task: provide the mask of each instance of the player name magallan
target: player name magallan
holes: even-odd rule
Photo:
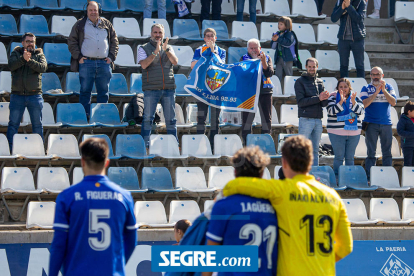
[[[275,211],[271,205],[267,203],[263,203],[259,201],[254,203],[246,202],[248,203],[242,202],[240,203],[242,208],[242,212],[251,212],[266,213],[270,213],[274,214],[275,212]]]

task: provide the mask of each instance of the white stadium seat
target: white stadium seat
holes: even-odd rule
[[[32,173],[29,168],[25,167],[4,167],[2,171],[1,182],[1,193],[12,193],[35,194],[39,194],[42,190],[36,190],[35,187]]]
[[[233,0],[228,0],[226,1],[222,1],[221,8],[221,14],[224,15],[228,16],[232,16],[236,15],[236,11],[235,13],[234,6],[235,6]],[[193,10],[193,6],[192,5],[191,10]],[[198,1],[200,0],[196,0],[196,2]]]
[[[282,124],[286,124],[291,126],[298,127],[299,123],[298,112],[298,106],[296,105],[281,104],[281,117],[280,121]]]
[[[275,75],[274,74],[271,78],[271,80],[273,84],[273,94],[272,96],[276,98],[283,98],[288,97],[290,96],[285,96],[283,93],[282,87],[279,78]]]
[[[30,159],[50,159],[52,156],[45,156],[45,151],[42,139],[39,134],[15,134],[13,138],[13,148],[12,150],[13,154],[23,158]]]
[[[253,38],[259,39],[257,30],[256,26],[253,22],[239,21],[233,21],[232,24],[232,38],[238,38],[247,41]]]
[[[306,70],[305,65],[306,65],[306,61],[307,59],[312,57],[312,56],[309,50],[302,49],[301,48],[298,52],[300,60],[301,60],[302,65],[302,69],[305,70]]]
[[[287,0],[264,0],[264,13],[269,14],[269,13],[278,16],[283,16],[296,17],[296,15],[290,13],[290,8],[289,4]]]
[[[56,35],[60,35],[64,37],[69,37],[71,31],[73,26],[76,22],[77,20],[75,16],[66,16],[54,15],[52,16],[51,25],[51,33],[55,33]]]
[[[263,22],[261,23],[260,34],[260,42],[266,42],[271,40],[272,36],[272,34],[278,31],[278,22]],[[272,58],[273,60],[273,56],[271,56]],[[271,0],[272,2],[274,1],[272,0]],[[246,2],[248,2],[247,0]]]
[[[410,224],[412,224],[414,221],[414,198],[405,198],[403,199],[402,208],[402,220],[410,220]]]
[[[145,226],[146,227],[172,227],[175,225],[172,223],[168,223],[167,220],[164,205],[159,201],[135,201],[134,212],[138,226],[141,227]]]
[[[257,15],[262,14],[263,14],[261,3],[261,1],[256,1],[256,11]],[[249,15],[249,1],[245,1],[244,4],[244,8],[243,12],[245,15]],[[260,12],[257,12],[258,11]]]
[[[134,18],[128,18],[114,17],[113,20],[113,26],[115,30],[118,37],[118,38],[131,39],[138,39],[142,38],[138,21]]]
[[[14,159],[17,157],[14,155],[10,155],[9,144],[7,138],[5,134],[0,134],[0,159]]]
[[[230,166],[211,166],[209,169],[209,178],[208,187],[213,188],[213,187],[217,189],[223,189],[227,183],[235,178],[234,173],[234,167]]]
[[[395,80],[396,79],[390,78],[384,78],[384,81],[392,86],[395,92],[397,97],[397,101],[404,101],[409,99],[409,97],[407,96],[403,96],[401,97],[399,92],[398,85]]]
[[[371,198],[370,203],[370,219],[377,219],[378,223],[393,224],[397,224],[402,225],[410,223],[410,220],[401,220],[399,209],[397,202],[392,198]]]
[[[45,102],[43,105],[42,112],[42,123],[43,127],[53,128],[57,128],[62,126],[61,122],[56,123],[54,117],[53,111],[51,106],[49,103]],[[30,115],[26,107],[23,117],[22,121],[23,125],[29,125],[31,124]]]
[[[355,151],[355,158],[360,159],[365,159],[367,156],[367,150],[365,141],[365,137],[362,135],[360,135],[360,139]]]
[[[204,212],[210,208],[212,206],[213,206],[215,201],[213,200],[206,200],[204,203]]]
[[[412,190],[414,187],[414,180],[413,182],[414,176],[414,167],[404,166],[402,169],[402,187],[410,187]]]
[[[5,45],[4,46],[3,42],[0,42],[0,65],[3,64],[1,65],[6,65],[8,64],[8,60],[7,57],[8,57]]]
[[[274,61],[275,52],[276,50],[269,48],[262,48],[261,50],[266,54],[272,58],[272,61]]]
[[[348,78],[351,84],[352,90],[357,93],[357,96],[360,97],[360,94],[363,87],[367,85],[367,81],[363,78]]]
[[[319,16],[317,10],[316,3],[312,0],[292,0],[292,14],[294,14],[298,16],[299,17],[303,17],[311,19],[324,19],[327,15],[323,15]]]
[[[116,66],[121,67],[139,67],[140,65],[135,63],[134,56],[131,46],[126,44],[121,45],[121,44],[117,47],[119,47],[118,54],[116,59],[114,63],[115,63]]]
[[[191,66],[192,56],[193,58],[194,53],[193,49],[189,46],[172,46],[173,49],[175,54],[178,59],[178,65],[190,68]]]
[[[266,167],[263,173],[263,174],[262,178],[265,179],[270,180],[271,178],[270,172],[268,168]]]
[[[285,76],[284,81],[284,88],[283,93],[285,96],[294,97],[296,96],[294,87],[296,80],[300,77],[296,76]]]
[[[392,125],[393,130],[394,129],[396,129],[399,119],[399,116],[395,108],[396,107],[390,106],[390,113]]]
[[[306,45],[320,45],[324,43],[322,42],[317,42],[315,39],[315,35],[314,30],[311,24],[304,24],[292,23],[292,31],[294,31],[298,39],[299,43]]]
[[[8,126],[10,110],[9,109],[9,102],[0,102],[0,125],[3,126]]]
[[[200,209],[197,202],[193,200],[172,200],[170,203],[169,223],[174,223],[174,224],[178,221],[184,219],[188,220],[192,223],[200,214]]]
[[[339,25],[335,24],[318,24],[317,31],[318,42],[322,42],[330,45],[333,46],[338,44],[338,40],[337,36],[339,29]]]
[[[276,167],[275,165],[274,172],[274,179],[279,179],[279,170],[283,167],[278,165]]]
[[[413,11],[414,9],[414,4],[413,2],[397,1],[395,3],[395,13],[394,18],[395,22],[413,22],[414,20],[414,15]]]
[[[1,71],[0,74],[0,94],[5,93],[10,93],[11,91],[11,72],[9,71]]]
[[[164,38],[171,38],[171,33],[169,25],[166,19],[165,19],[146,18],[143,21],[143,36],[150,37],[151,35],[151,29],[152,25],[156,24],[156,23],[160,24],[164,26]]]
[[[183,191],[196,192],[200,193],[207,192],[211,192],[215,191],[215,188],[207,188],[207,185],[204,172],[203,172],[202,168],[198,167],[176,167],[175,187],[181,187]]]
[[[325,77],[321,78],[323,82],[325,90],[331,93],[332,92],[336,91],[337,81],[338,80],[334,77]]]
[[[56,203],[54,202],[41,201],[41,202],[32,201],[28,203],[27,214],[26,227],[27,229],[34,228],[52,229],[53,227],[55,212]]]
[[[78,183],[82,181],[84,177],[83,170],[81,167],[75,167],[73,171],[72,184],[73,185]]]
[[[401,187],[399,183],[399,180],[397,172],[394,167],[390,166],[372,166],[370,170],[371,180],[371,185],[373,186],[377,186],[385,190],[392,191],[406,191],[410,189],[409,187]]]
[[[222,157],[219,155],[213,155],[212,152],[210,142],[207,136],[203,134],[196,134],[194,135],[183,135],[182,138],[182,144],[181,142],[182,150],[182,154],[198,158],[199,159],[216,159]]]
[[[214,152],[216,155],[220,155],[224,157],[228,157],[229,158],[233,156],[237,151],[243,147],[242,144],[240,136],[236,134],[216,134],[214,138]]]
[[[149,154],[153,154],[157,156],[159,156],[166,159],[183,159],[189,157],[186,155],[180,155],[177,139],[172,135],[151,135],[150,137]]]
[[[69,178],[66,169],[62,167],[40,167],[38,171],[37,180],[37,185],[39,191],[50,193],[59,193],[70,186]]]
[[[338,71],[339,71],[340,67],[340,62],[339,53],[335,50],[316,50],[315,53],[315,58],[318,60],[319,64],[319,70]]]
[[[47,154],[53,156],[54,158],[71,159],[80,159],[79,149],[78,142],[76,138],[73,134],[50,134],[48,140],[48,149]]]
[[[355,198],[353,199],[342,199],[343,202],[346,208],[349,220],[353,225],[361,225],[376,224],[379,220],[375,219],[368,220],[367,213],[364,202],[359,198]]]

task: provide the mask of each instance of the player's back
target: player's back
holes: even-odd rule
[[[216,202],[212,210],[209,228],[206,237],[216,242],[220,242],[224,245],[259,245],[259,271],[254,273],[253,272],[245,273],[219,273],[219,275],[267,275],[272,276],[276,274],[277,258],[277,221],[276,214],[269,201],[248,196],[238,195],[232,195]]]
[[[85,177],[83,181],[63,191],[59,196],[57,200],[57,211],[54,227],[70,228],[69,229],[67,250],[63,267],[65,275],[124,275],[124,264],[125,262],[123,240],[123,233],[125,228],[132,229],[135,222],[133,218],[133,201],[130,193],[124,190],[117,185],[109,181],[106,176],[91,176]]]

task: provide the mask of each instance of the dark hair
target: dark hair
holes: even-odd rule
[[[300,173],[307,173],[311,168],[313,160],[313,149],[312,144],[310,140],[301,135],[293,136],[287,138],[284,143],[281,150],[282,152],[282,156],[289,165],[291,169],[295,172]]]
[[[177,221],[177,222],[174,227],[174,230],[181,230],[183,233],[184,234],[191,225],[192,225],[190,221],[185,219],[184,219]]]
[[[23,34],[21,41],[23,42],[26,38],[27,36],[31,37],[34,37],[34,40],[36,40],[36,37],[33,33],[27,32]]]
[[[258,146],[253,147],[246,147],[241,149],[236,152],[232,159],[232,163],[235,168],[236,177],[262,177],[265,167],[270,163],[270,159],[268,155],[263,152]]]
[[[413,111],[414,109],[414,103],[411,101],[407,101],[404,107],[404,114],[408,116],[408,111]]]
[[[307,66],[309,61],[311,61],[315,62],[315,63],[318,68],[318,60],[316,58],[310,57],[312,58],[308,58],[306,61],[305,67],[306,66]]]
[[[286,27],[287,30],[292,31],[292,22],[291,18],[284,16],[283,16],[279,18],[278,22],[279,22],[283,23]]]
[[[216,31],[212,28],[208,28],[204,30],[203,36],[205,37],[208,32],[209,34],[209,32],[213,33],[215,37],[217,36]]]
[[[283,169],[281,166],[278,172],[278,175],[280,180],[284,180],[286,178],[284,174]]]
[[[100,138],[89,138],[81,143],[79,148],[82,159],[85,161],[88,167],[94,170],[100,170],[104,168],[106,159],[108,158],[109,150],[108,144],[104,139]]]
[[[336,90],[338,90],[339,84],[342,82],[344,82],[348,85],[350,93],[352,90],[353,90],[350,82],[349,79],[345,78],[340,78],[337,83]]]

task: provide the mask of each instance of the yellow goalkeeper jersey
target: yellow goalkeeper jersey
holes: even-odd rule
[[[278,220],[279,234],[277,272],[277,276],[308,275],[322,276],[329,275],[335,275],[335,255],[342,259],[352,252],[352,235],[345,207],[340,197],[336,191],[316,181],[312,175],[297,175],[291,179],[279,180],[267,180],[256,178],[239,177],[229,182],[223,190],[224,196],[236,194],[241,194],[259,198],[269,199],[276,211]]]

